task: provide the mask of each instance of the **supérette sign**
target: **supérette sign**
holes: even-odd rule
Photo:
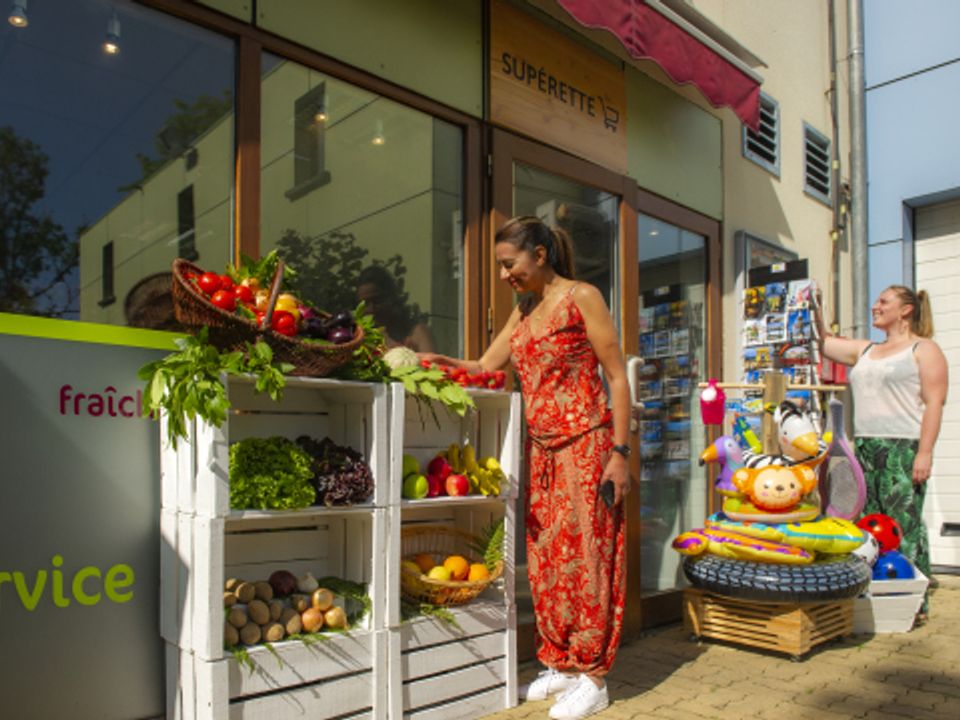
[[[626,96],[624,71],[522,12],[496,0],[491,5],[490,62],[490,115],[493,122],[519,131],[619,172],[626,172]]]

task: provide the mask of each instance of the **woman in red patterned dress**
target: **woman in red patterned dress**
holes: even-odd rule
[[[538,657],[547,669],[521,693],[529,700],[541,700],[561,692],[549,713],[554,720],[575,720],[602,710],[609,704],[604,676],[611,668],[620,639],[625,597],[625,518],[620,504],[629,489],[628,454],[629,394],[624,364],[615,327],[602,295],[594,286],[574,280],[572,242],[562,230],[551,229],[535,217],[517,217],[504,224],[495,237],[495,251],[501,278],[524,297],[480,361],[465,361],[434,354],[422,354],[424,359],[465,368],[473,372],[498,370],[511,362],[520,379],[529,436],[530,483],[527,493],[526,537],[529,576],[538,632]],[[598,494],[602,483],[612,481],[613,503],[609,508]],[[612,398],[610,406],[597,367],[602,367]]]

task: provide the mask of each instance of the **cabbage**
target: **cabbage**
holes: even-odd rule
[[[392,369],[409,366],[417,366],[419,362],[417,355],[414,351],[406,347],[396,347],[386,352],[383,356],[383,361]]]

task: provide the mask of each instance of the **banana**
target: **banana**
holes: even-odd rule
[[[499,494],[494,491],[494,487],[492,481],[490,471],[480,468],[477,472],[479,483],[479,492],[485,496],[494,495]]]
[[[469,444],[463,446],[461,454],[462,458],[463,470],[468,473],[476,473],[481,469],[476,460],[476,454],[474,446]]]
[[[463,467],[461,463],[461,459],[460,446],[453,442],[448,448],[446,453],[448,461],[454,473],[460,473],[463,471]]]
[[[480,465],[488,470],[493,471],[501,470],[501,466],[496,458],[492,456],[488,456],[480,460]]]

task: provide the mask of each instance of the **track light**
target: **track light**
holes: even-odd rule
[[[106,36],[103,46],[103,50],[108,54],[113,55],[120,53],[120,38],[121,30],[120,23],[115,10],[108,21]]]
[[[29,22],[26,12],[27,0],[13,0],[12,6],[8,18],[8,22],[13,26],[17,28],[24,28],[28,26]]]
[[[314,121],[317,123],[324,123],[328,118],[325,99],[321,98],[316,107],[314,113]]]
[[[374,135],[371,141],[373,145],[380,146],[385,144],[385,137],[383,132],[383,128],[382,121],[378,120],[376,122],[376,130]]]

